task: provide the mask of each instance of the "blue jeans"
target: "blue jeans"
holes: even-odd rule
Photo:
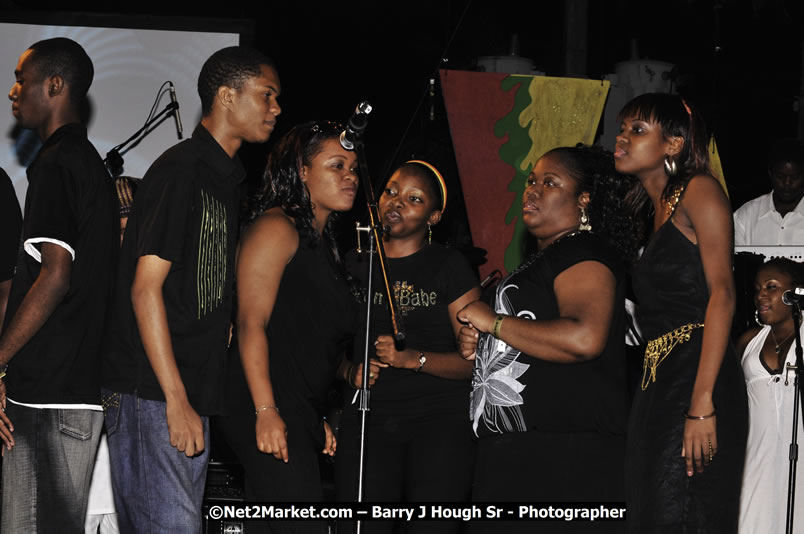
[[[106,411],[105,423],[109,448],[113,488],[120,532],[140,534],[171,533],[200,533],[202,528],[202,506],[209,453],[210,435],[208,418],[203,416],[205,449],[200,455],[189,458],[170,444],[165,402],[141,399],[134,394],[118,394],[103,390],[102,394]]]
[[[83,409],[42,409],[26,407],[7,402],[6,412],[14,425],[15,446],[4,455],[2,470],[3,499],[2,504],[2,532],[13,533],[61,532],[70,533],[83,533],[91,476],[103,422],[103,412]]]

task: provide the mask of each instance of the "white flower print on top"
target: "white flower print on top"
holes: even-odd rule
[[[526,386],[517,380],[527,371],[530,365],[515,360],[521,352],[489,334],[482,334],[479,339],[472,382],[473,390],[471,396],[470,413],[473,423],[473,430],[478,436],[478,427],[481,422],[493,433],[499,433],[517,431],[525,431],[526,427],[522,410],[523,400],[521,393]],[[513,307],[506,295],[506,290],[519,288],[513,284],[506,285],[504,280],[497,289],[495,297],[495,311],[500,314],[514,315]],[[532,319],[536,317],[529,311],[521,311],[517,316]]]

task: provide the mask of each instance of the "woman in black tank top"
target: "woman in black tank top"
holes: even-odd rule
[[[231,446],[245,467],[246,501],[259,502],[322,501],[323,495],[319,465],[319,453],[335,455],[335,438],[324,416],[327,405],[327,394],[333,380],[340,353],[353,331],[354,303],[340,267],[330,228],[332,214],[350,210],[357,192],[356,155],[340,146],[338,136],[344,128],[336,123],[322,122],[298,125],[282,138],[268,158],[263,189],[259,194],[241,241],[236,274],[238,306],[236,332],[229,361],[228,415],[221,424]],[[326,532],[325,522],[268,522],[249,525],[249,532],[268,527],[271,532]]]
[[[708,140],[700,113],[675,94],[646,94],[633,99],[620,113],[621,129],[614,154],[618,171],[638,177],[639,183],[632,195],[652,218],[652,234],[634,271],[634,292],[638,300],[637,321],[647,343],[641,385],[637,387],[629,421],[626,477],[629,532],[736,532],[747,425],[747,401],[741,370],[729,338],[736,297],[732,272],[733,230],[731,207],[721,185],[709,173]]]
[[[624,461],[628,400],[625,351],[625,262],[634,256],[634,236],[622,201],[632,181],[614,171],[612,154],[596,147],[557,147],[539,158],[530,172],[522,200],[522,220],[529,234],[536,240],[537,251],[498,284],[491,306],[476,301],[457,314],[465,324],[460,335],[461,355],[474,361],[471,406],[472,427],[479,440],[472,499],[479,502],[531,502],[610,503],[624,500]],[[543,528],[550,532],[623,532],[625,525],[620,521],[556,521]],[[472,521],[468,532],[533,532],[540,529],[536,524],[526,521],[484,523]]]

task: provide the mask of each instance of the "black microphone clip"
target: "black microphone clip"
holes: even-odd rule
[[[108,152],[106,158],[104,162],[113,178],[120,176],[123,172],[124,168],[124,160],[119,151],[118,148],[114,148]]]
[[[354,150],[354,142],[360,138],[368,123],[368,116],[371,112],[373,108],[368,101],[362,101],[357,105],[355,110],[348,122],[346,128],[341,134],[339,140],[342,147],[347,150]]]

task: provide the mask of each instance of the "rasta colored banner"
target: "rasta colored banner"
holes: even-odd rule
[[[594,142],[610,88],[612,105],[619,107],[636,94],[620,86],[610,87],[609,81],[466,71],[441,70],[440,80],[474,245],[487,251],[487,262],[479,267],[481,279],[497,268],[505,274],[516,268],[523,260],[526,231],[521,221],[521,199],[529,172],[540,157],[553,148]],[[713,137],[709,144],[710,170],[728,193],[716,144]]]
[[[442,70],[440,76],[451,133],[474,244],[487,250],[488,262],[480,267],[481,278],[496,269],[509,272],[519,265],[523,256],[525,230],[521,221],[521,198],[528,174],[539,157],[552,148],[593,142],[609,88],[609,81]]]

